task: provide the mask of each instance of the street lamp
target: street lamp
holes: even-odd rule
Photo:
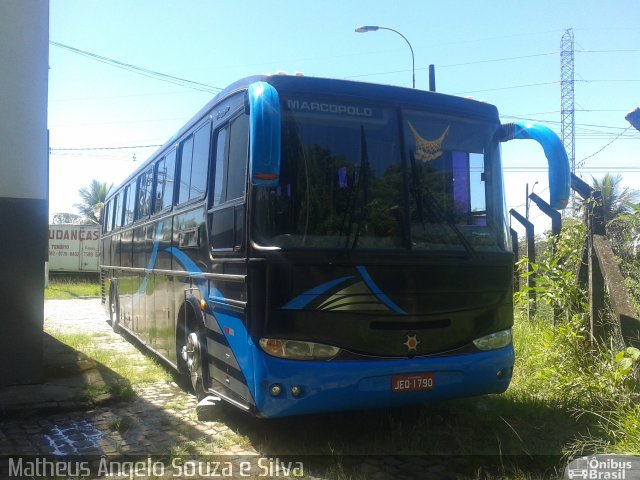
[[[380,30],[388,30],[394,32],[402,37],[406,42],[410,49],[412,58],[412,85],[415,89],[415,62],[414,53],[411,45],[407,38],[403,34],[398,31],[391,28],[384,27],[380,26],[361,26],[357,28],[356,27],[355,32],[359,33],[363,33]]]

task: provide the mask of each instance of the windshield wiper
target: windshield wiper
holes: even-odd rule
[[[448,226],[456,235],[460,243],[465,249],[469,257],[476,257],[477,253],[476,252],[464,234],[456,224],[447,217],[442,206],[438,202],[434,195],[429,190],[425,190],[431,203],[436,211],[440,221]]]
[[[414,188],[412,189],[417,206],[418,212],[422,225],[426,230],[426,225],[423,208],[422,197],[422,191],[428,196],[429,204],[435,214],[436,218],[439,223],[447,225],[454,233],[470,258],[478,255],[464,234],[456,224],[448,218],[442,206],[433,194],[430,189],[422,187],[421,176],[413,152],[410,152],[410,156],[413,178]]]
[[[368,203],[368,192],[369,166],[367,144],[364,128],[361,124],[361,147],[360,170],[358,185],[359,188],[360,181],[362,181],[363,191],[363,208],[360,209],[360,214],[356,226],[356,230],[351,248],[351,250],[355,250],[359,237],[362,222],[365,216]],[[358,189],[356,189],[356,194],[354,202],[354,209],[358,196]]]
[[[366,208],[368,197],[368,156],[366,140],[363,126],[361,126],[361,153],[360,164],[357,175],[354,173],[354,183],[352,188],[349,193],[347,208],[342,223],[344,227],[340,231],[346,230],[346,237],[344,247],[345,250],[354,250],[357,245],[360,233],[361,225],[365,215],[364,209]],[[352,225],[356,210],[359,204],[358,198],[361,185],[363,189],[363,203],[365,207],[361,208],[358,217],[356,224],[356,230],[350,248],[349,245],[351,237]]]

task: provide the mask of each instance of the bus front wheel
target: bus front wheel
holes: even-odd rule
[[[183,362],[184,372],[190,379],[193,390],[198,400],[202,399],[206,396],[206,392],[204,384],[206,371],[205,355],[206,351],[206,340],[204,332],[204,327],[192,316],[187,320],[187,325],[184,331],[185,336],[183,344],[180,351],[180,356]]]

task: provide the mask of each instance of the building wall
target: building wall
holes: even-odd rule
[[[48,207],[48,134],[47,129],[49,0],[0,0],[0,386],[39,382],[42,377],[42,341],[44,293],[44,267],[47,251]]]

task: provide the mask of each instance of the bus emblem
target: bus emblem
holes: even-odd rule
[[[408,125],[414,135],[416,143],[416,147],[415,158],[423,162],[436,160],[438,158],[443,155],[442,145],[449,131],[449,125],[445,130],[440,137],[434,140],[427,140],[420,135],[409,121]]]
[[[417,334],[413,334],[415,335],[407,335],[407,341],[403,344],[406,345],[409,352],[418,350],[417,349],[417,347],[420,342],[417,338]]]

